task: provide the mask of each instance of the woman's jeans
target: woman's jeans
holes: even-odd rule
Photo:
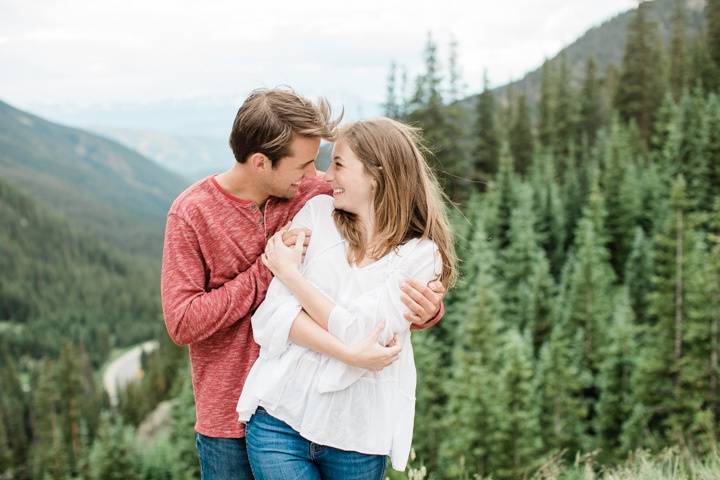
[[[359,453],[316,444],[305,439],[284,422],[272,416],[260,406],[246,425],[247,450],[255,480],[321,480],[383,480],[386,464],[386,456]]]

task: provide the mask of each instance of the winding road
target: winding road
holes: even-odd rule
[[[103,385],[108,394],[112,406],[116,406],[118,401],[117,394],[119,389],[123,389],[129,382],[141,378],[142,374],[141,365],[141,358],[142,352],[151,352],[158,347],[158,341],[148,341],[132,348],[110,363],[105,370],[103,377]]]

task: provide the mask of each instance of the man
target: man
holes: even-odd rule
[[[314,165],[321,139],[332,139],[338,120],[332,120],[328,103],[324,99],[315,104],[288,89],[256,90],[245,101],[237,113],[229,142],[237,162],[229,171],[193,184],[175,200],[168,214],[164,246],[161,287],[164,317],[169,335],[176,343],[189,345],[196,410],[196,440],[203,479],[237,479],[252,478],[245,448],[243,425],[238,423],[235,406],[250,368],[258,356],[259,346],[253,341],[250,316],[264,298],[272,276],[260,259],[268,239],[291,220],[309,198],[321,194],[332,194],[332,188],[317,175]],[[404,289],[407,296],[404,300],[410,311],[406,318],[416,326],[426,327],[438,322],[442,315],[442,286],[438,283],[431,288],[411,282]],[[364,356],[358,365],[368,368],[387,363],[398,351],[398,346],[380,346],[375,335],[360,344]],[[293,245],[299,232],[284,233],[284,242]],[[306,346],[332,356],[333,351],[322,351],[323,346]]]

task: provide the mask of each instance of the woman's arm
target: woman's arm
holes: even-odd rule
[[[381,370],[396,360],[402,348],[398,345],[383,346],[378,343],[378,339],[384,327],[383,323],[378,325],[369,337],[358,344],[351,346],[346,345],[316,323],[305,311],[301,311],[296,318],[291,327],[289,337],[293,343],[308,349],[336,359],[348,365],[375,371]]]
[[[386,321],[386,326],[382,339],[387,341],[392,334],[400,333],[408,330],[410,324],[404,317],[405,306],[402,298],[401,281],[409,277],[416,278],[426,283],[437,276],[436,268],[441,264],[436,257],[436,247],[432,241],[419,241],[413,245],[408,245],[404,252],[399,265],[382,285],[344,305],[337,305],[301,275],[298,269],[300,251],[299,246],[295,249],[287,248],[275,237],[269,242],[262,260],[294,296],[315,322],[343,341],[349,341],[366,336],[369,330],[374,328],[379,321]]]
[[[269,240],[267,244],[265,254],[261,257],[263,262],[273,273],[297,297],[299,301],[308,312],[311,318],[327,330],[330,313],[334,307],[334,303],[312,284],[303,277],[298,268],[303,258],[298,254],[299,244],[304,241],[297,237],[298,247],[294,249],[288,246],[276,235]],[[427,328],[437,323],[444,315],[443,304],[445,289],[441,283],[437,281],[421,283],[413,275],[409,275],[403,282],[398,293],[407,310],[402,316],[417,329]]]

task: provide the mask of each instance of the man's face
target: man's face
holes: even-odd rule
[[[290,154],[282,158],[270,172],[270,195],[281,198],[291,198],[297,193],[300,182],[305,178],[316,175],[315,164],[315,160],[318,154],[320,143],[320,138],[294,136],[290,146]]]

